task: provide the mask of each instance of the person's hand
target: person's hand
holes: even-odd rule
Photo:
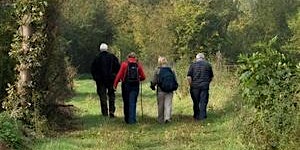
[[[150,85],[150,88],[153,90],[155,90],[155,86],[154,85]]]

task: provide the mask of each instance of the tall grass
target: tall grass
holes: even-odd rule
[[[96,149],[103,150],[107,149],[112,150],[156,149],[161,150],[169,149],[173,150],[182,149],[205,149],[222,150],[226,149],[231,150],[238,150],[245,149],[237,135],[233,130],[233,118],[235,117],[233,100],[236,90],[236,80],[231,76],[229,72],[222,72],[221,70],[219,74],[216,70],[214,80],[210,92],[210,100],[208,108],[208,119],[204,122],[195,122],[192,117],[192,102],[189,95],[183,96],[177,94],[181,91],[176,92],[173,101],[172,123],[166,124],[160,124],[156,121],[157,113],[156,93],[150,89],[147,81],[142,84],[142,97],[139,97],[137,108],[138,123],[133,125],[127,125],[123,120],[123,104],[121,98],[120,85],[117,90],[116,95],[116,118],[112,119],[101,116],[100,113],[98,96],[95,92],[95,83],[89,79],[81,79],[75,81],[76,96],[68,101],[80,109],[77,115],[80,122],[78,130],[63,133],[59,133],[54,137],[50,137],[42,139],[35,144],[33,149],[39,150],[47,150],[60,149],[65,150],[88,149],[92,150]],[[143,102],[143,117],[141,111],[141,99]]]

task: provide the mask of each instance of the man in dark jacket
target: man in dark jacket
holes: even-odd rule
[[[115,91],[113,88],[113,84],[115,77],[119,70],[120,66],[120,64],[118,59],[114,54],[107,52],[108,48],[107,44],[103,43],[100,46],[100,52],[95,59],[92,64],[91,69],[91,73],[96,83],[97,87],[97,94],[99,95],[100,101],[101,111],[103,116],[108,116],[108,115],[113,118],[114,117],[115,107]],[[109,104],[109,108],[108,110],[107,103],[107,98],[108,97]]]
[[[196,55],[196,62],[190,65],[190,67],[187,75],[189,84],[190,86],[190,91],[191,97],[193,101],[193,106],[194,114],[193,116],[195,120],[203,120],[207,118],[207,115],[206,110],[208,102],[209,96],[209,88],[210,82],[211,82],[214,75],[212,69],[211,64],[206,61],[203,53],[200,53]]]

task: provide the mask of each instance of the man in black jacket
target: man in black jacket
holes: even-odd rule
[[[194,114],[193,116],[195,120],[203,120],[207,118],[207,115],[206,110],[208,102],[209,96],[209,88],[210,82],[211,82],[214,75],[212,69],[211,64],[206,61],[203,53],[200,53],[196,55],[196,62],[190,65],[190,67],[187,75],[189,84],[190,86],[190,92],[193,102],[193,106]]]
[[[118,59],[114,54],[107,52],[108,48],[107,44],[103,43],[100,46],[100,52],[95,59],[92,64],[91,69],[91,73],[96,83],[97,87],[97,94],[99,95],[100,101],[101,111],[103,116],[108,116],[108,115],[112,118],[114,117],[115,107],[115,91],[113,88],[113,84],[115,77],[119,70],[120,66],[120,64]],[[109,108],[108,110],[107,103],[107,98],[108,97],[109,104]]]

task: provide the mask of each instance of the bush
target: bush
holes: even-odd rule
[[[15,73],[13,67],[14,69],[15,64],[13,59],[9,57],[9,54],[8,54],[15,30],[16,26],[14,20],[15,18],[11,15],[14,8],[10,5],[0,5],[0,17],[1,15],[0,24],[0,74],[0,99],[4,98],[6,95],[5,89],[7,88],[7,84],[13,82],[15,76],[14,73]],[[0,103],[2,103],[2,100],[0,100]],[[0,110],[1,112],[1,108],[0,106]],[[9,3],[11,2],[6,2]]]
[[[239,62],[240,64],[239,71],[241,92],[245,102],[245,109],[242,115],[243,123],[242,121],[240,131],[242,131],[245,142],[256,149],[288,149],[295,146],[293,142],[297,137],[299,118],[299,102],[297,99],[297,94],[299,94],[299,83],[300,79],[299,72],[300,70],[286,58],[286,56],[275,49],[270,45],[262,44],[257,47],[259,51],[249,56],[240,56]]]
[[[188,96],[189,96],[190,93],[189,92],[190,87],[189,87],[187,79],[187,74],[190,64],[189,60],[187,59],[182,59],[178,61],[175,66],[175,71],[177,79],[179,86],[177,92],[178,96],[181,98]]]
[[[5,113],[1,113],[0,116],[0,143],[5,143],[9,148],[18,149],[24,149],[24,143],[25,141],[23,137],[22,133],[16,120],[12,119]]]

